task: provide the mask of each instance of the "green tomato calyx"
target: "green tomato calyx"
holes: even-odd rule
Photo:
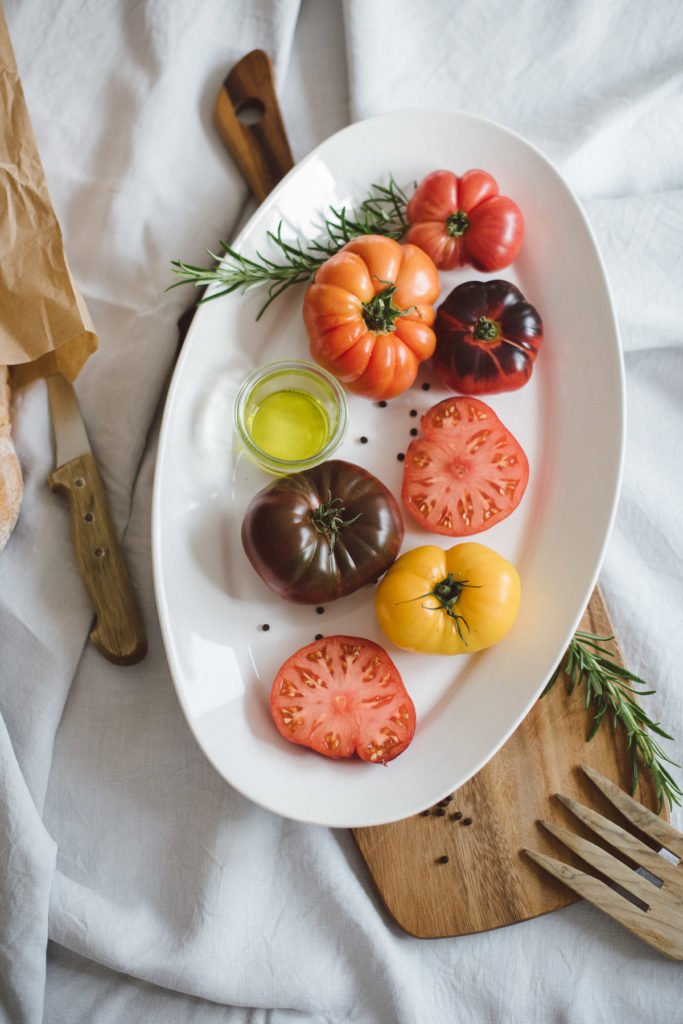
[[[362,315],[367,328],[375,333],[393,333],[396,329],[395,321],[399,318],[407,315],[417,307],[413,307],[403,310],[393,304],[393,298],[398,288],[393,282],[381,282],[387,285],[384,290],[374,295],[370,301],[362,304]]]
[[[457,580],[450,571],[445,579],[436,584],[430,594],[440,602],[440,607],[433,610],[442,610],[455,621],[457,632],[463,643],[468,644],[461,629],[464,625],[468,635],[472,632],[466,619],[455,611],[454,607],[457,603],[464,588],[469,587],[476,587],[477,585],[470,584],[468,580]]]
[[[446,228],[447,234],[451,237],[459,238],[463,236],[468,229],[470,225],[467,215],[464,211],[458,210],[447,218],[446,223]]]
[[[345,520],[344,517],[346,510],[343,506],[340,498],[330,498],[326,502],[313,509],[311,515],[314,527],[320,533],[325,536],[333,549],[342,529],[353,524],[361,517],[363,513],[359,513],[351,519]]]
[[[467,646],[467,641],[462,631],[462,624],[470,635],[471,630],[466,619],[455,611],[454,608],[464,588],[473,588],[478,589],[480,585],[472,584],[467,580],[457,580],[450,571],[447,576],[434,586],[433,590],[404,602],[398,602],[398,604],[408,603],[415,600],[423,600],[429,597],[435,597],[439,602],[438,606],[421,605],[427,611],[443,611],[455,621],[457,632],[462,642]]]
[[[483,315],[479,317],[472,333],[474,338],[480,341],[491,342],[496,341],[500,334],[500,328],[497,322]]]

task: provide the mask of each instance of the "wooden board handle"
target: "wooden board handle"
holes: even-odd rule
[[[263,50],[254,50],[241,59],[231,70],[217,96],[215,107],[215,119],[218,130],[259,202],[267,196],[294,164],[276,96],[271,62]],[[251,125],[239,119],[248,109],[258,120]]]
[[[108,660],[121,665],[130,665],[142,661],[148,648],[143,624],[108,507],[103,485],[92,453],[87,453],[61,466],[49,476],[51,489],[67,494],[70,503],[75,547],[79,572],[95,608],[96,619],[89,636],[92,642]]]

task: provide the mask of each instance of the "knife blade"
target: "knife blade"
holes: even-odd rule
[[[108,660],[120,665],[132,665],[142,660],[148,650],[143,621],[111,517],[103,484],[92,451],[74,387],[61,373],[47,376],[48,395],[55,437],[56,467],[48,478],[51,489],[67,495],[70,504],[74,542],[79,572],[95,609],[95,620],[90,633],[90,640]]]

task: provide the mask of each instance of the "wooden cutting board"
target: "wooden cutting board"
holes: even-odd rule
[[[352,830],[353,834],[385,906],[400,927],[415,937],[428,938],[463,935],[517,923],[568,905],[579,897],[547,876],[520,852],[525,847],[547,852],[568,862],[572,857],[536,823],[539,818],[558,821],[581,833],[576,820],[553,796],[559,792],[585,803],[616,821],[618,815],[577,767],[585,762],[629,791],[631,778],[631,754],[627,752],[622,728],[615,733],[606,720],[589,745],[586,740],[592,717],[584,708],[584,686],[569,696],[562,676],[547,696],[540,699],[510,739],[480,772],[453,794],[448,804],[392,824]],[[601,593],[595,589],[579,628],[604,636],[614,634]],[[651,809],[658,809],[654,789],[643,773],[635,797]],[[611,644],[617,660],[623,663],[616,643]]]

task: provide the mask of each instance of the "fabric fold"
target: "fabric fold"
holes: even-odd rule
[[[247,189],[212,128],[212,101],[229,67],[256,46],[272,56],[295,160],[346,122],[405,107],[444,107],[486,116],[524,135],[554,161],[579,197],[603,253],[624,345],[629,409],[623,493],[600,581],[629,667],[654,685],[647,710],[677,737],[666,752],[683,761],[683,693],[680,685],[683,549],[678,438],[683,435],[680,229],[683,216],[680,153],[683,101],[677,62],[683,41],[683,23],[674,5],[596,5],[577,0],[548,12],[539,0],[432,2],[419,8],[392,0],[346,0],[342,7],[305,0],[200,0],[189,9],[161,0],[105,5],[6,0],[5,8],[29,109],[72,271],[91,312],[102,345],[78,379],[78,393],[146,620],[150,653],[141,665],[124,669],[107,664],[86,641],[92,613],[74,563],[68,512],[45,484],[53,460],[44,384],[32,383],[15,398],[16,441],[26,480],[25,508],[0,564],[0,907],[0,1004],[9,1024],[119,1024],[121,1020],[186,1024],[377,1024],[602,1021],[641,1019],[667,1024],[679,1013],[680,968],[650,956],[634,938],[584,904],[493,933],[422,942],[402,933],[385,910],[349,833],[288,822],[248,802],[222,780],[203,756],[182,714],[167,665],[155,608],[150,547],[150,515],[160,407],[176,353],[178,317],[195,296],[180,289],[167,293],[174,257],[201,265],[249,206]],[[415,177],[430,170],[415,152]]]

